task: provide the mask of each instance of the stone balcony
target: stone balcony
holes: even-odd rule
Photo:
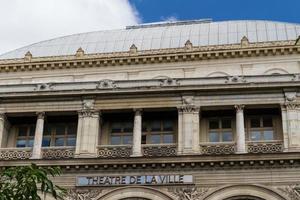
[[[247,149],[248,153],[274,153],[283,152],[283,141],[279,140],[272,140],[274,141],[270,141],[258,142],[259,141],[253,142],[247,142]]]
[[[215,155],[230,154],[234,154],[236,150],[236,144],[233,142],[224,142],[220,143],[202,143],[200,144],[200,148],[201,154],[206,155]]]
[[[75,148],[76,147],[43,147],[42,150],[42,158],[45,159],[63,159],[74,158]]]
[[[1,149],[0,150],[0,160],[20,160],[29,159],[32,155],[32,148],[3,148]]]

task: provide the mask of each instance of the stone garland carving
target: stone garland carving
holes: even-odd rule
[[[40,83],[39,85],[38,83],[34,89],[35,91],[39,91],[52,90],[53,88],[53,83]]]
[[[82,103],[83,109],[86,110],[90,110],[94,109],[94,105],[95,101],[94,99],[84,99]]]
[[[102,193],[102,189],[96,189],[90,190],[92,189],[82,190],[72,189],[68,191],[65,198],[67,200],[94,200],[98,199],[97,197]]]
[[[6,149],[8,150],[2,149],[0,152],[0,160],[20,160],[29,159],[32,155],[31,149]]]
[[[102,80],[100,80],[97,85],[96,88],[97,89],[106,89],[117,88],[117,87],[116,83],[112,80],[106,79]]]
[[[201,200],[204,195],[209,191],[209,188],[200,188],[193,186],[189,186],[191,187],[183,187],[177,188],[179,187],[169,188],[168,191],[178,197],[179,200]]]
[[[285,195],[291,199],[292,200],[300,200],[300,189],[299,185],[291,185],[289,186],[276,188],[280,191]]]
[[[282,152],[283,150],[283,144],[281,143],[248,143],[248,153],[271,153]]]
[[[48,149],[43,149],[42,152],[42,157],[45,159],[51,159],[74,158],[75,149],[59,148],[60,149],[54,148],[46,148]]]
[[[168,79],[161,80],[160,86],[164,87],[165,86],[179,86],[180,84],[178,80],[176,79],[170,78],[166,78]]]
[[[111,147],[100,147],[102,146],[98,147],[98,157],[103,158],[125,158],[130,157],[132,151],[132,147],[130,146]]]
[[[229,76],[225,78],[228,80],[225,80],[225,83],[246,83],[247,82],[245,78],[241,76]]]
[[[235,144],[202,144],[200,145],[201,149],[201,153],[205,155],[224,154],[234,154],[236,150],[235,148]]]
[[[143,149],[143,154],[145,157],[149,157],[166,156],[176,156],[177,154],[177,150],[176,145],[161,145],[159,146],[144,146]]]

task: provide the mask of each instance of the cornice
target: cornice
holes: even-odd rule
[[[271,154],[262,154],[264,155],[255,154],[212,156],[198,155],[184,156],[162,157],[140,158],[139,157],[122,159],[110,159],[88,158],[61,159],[49,160],[26,160],[4,161],[1,162],[1,167],[18,166],[26,165],[30,163],[35,163],[41,166],[59,166],[66,170],[120,170],[149,169],[151,170],[164,168],[167,169],[179,169],[181,170],[186,169],[188,170],[193,168],[207,170],[224,169],[228,170],[237,169],[280,168],[300,168],[300,158],[299,153],[273,153]]]
[[[244,43],[228,45],[208,46],[204,46],[187,48],[185,47],[179,48],[163,49],[155,50],[119,52],[99,54],[83,54],[79,56],[74,51],[74,55],[68,56],[40,57],[34,57],[34,55],[28,59],[28,55],[20,59],[16,59],[0,60],[0,72],[13,72],[32,71],[43,70],[66,69],[98,67],[110,66],[131,65],[135,65],[157,63],[181,62],[217,59],[252,57],[276,55],[300,54],[300,45],[295,43],[295,39],[288,41],[265,42],[261,43],[250,43],[246,45]]]

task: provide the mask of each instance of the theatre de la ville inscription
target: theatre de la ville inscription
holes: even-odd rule
[[[56,166],[62,168],[62,174],[52,180],[58,185],[67,189],[66,200],[300,200],[300,24],[261,20],[243,20],[217,21],[204,19],[184,21],[140,24],[117,30],[98,31],[71,35],[38,42],[0,55],[0,167],[27,165],[33,162],[42,166]],[[43,200],[54,200],[47,195]]]

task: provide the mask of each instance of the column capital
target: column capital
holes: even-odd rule
[[[45,117],[45,112],[41,111],[37,112],[36,111],[37,118],[40,119],[44,119]]]
[[[134,108],[133,110],[135,113],[135,115],[142,115],[143,109],[141,108]]]
[[[6,120],[7,118],[6,117],[6,113],[4,112],[0,112],[0,120]]]
[[[177,108],[180,114],[181,113],[196,113],[200,111],[200,106],[190,105],[183,105],[185,106],[181,106],[177,107]]]
[[[281,107],[286,109],[289,110],[295,110],[300,109],[300,103],[296,102],[287,102],[283,104],[282,103]]]
[[[241,104],[236,104],[238,105],[234,105],[234,107],[236,110],[236,112],[243,112],[245,105]]]
[[[84,109],[82,110],[76,112],[78,112],[78,116],[81,117],[99,117],[101,115],[101,111],[99,110]]]

